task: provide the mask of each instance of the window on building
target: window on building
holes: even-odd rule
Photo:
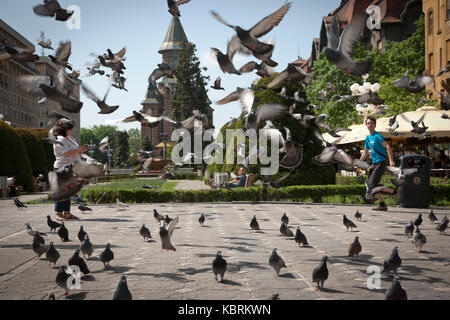
[[[447,20],[450,19],[450,0],[448,0],[446,1],[447,11]]]
[[[428,35],[432,35],[433,33],[433,11],[430,11],[428,14]]]
[[[43,121],[39,121],[39,128],[45,128],[45,122]]]
[[[442,48],[440,48],[439,51],[439,70],[443,69],[442,68],[443,61],[442,52]]]
[[[429,55],[428,63],[429,67],[429,70],[431,74],[434,74],[434,65],[433,60],[434,58],[432,53],[430,54]]]

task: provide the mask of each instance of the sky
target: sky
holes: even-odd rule
[[[172,17],[168,11],[167,0],[58,0],[64,9],[74,4],[80,8],[80,28],[70,29],[65,22],[57,21],[53,18],[36,16],[31,8],[44,2],[37,0],[2,0],[0,18],[35,45],[38,54],[41,54],[41,47],[37,45],[41,30],[45,32],[45,39],[51,39],[54,48],[62,41],[70,40],[72,44],[72,53],[69,60],[75,70],[81,70],[81,77],[87,73],[86,64],[96,60],[90,53],[103,54],[108,47],[114,52],[119,51],[123,46],[127,47],[125,66],[126,87],[128,92],[112,88],[107,100],[109,105],[121,105],[117,111],[108,115],[99,115],[97,106],[81,92],[81,99],[84,103],[80,115],[81,127],[85,128],[105,124],[105,119],[122,119],[141,109],[148,85],[148,77],[162,60],[162,55],[158,51],[164,39]],[[212,102],[217,101],[239,87],[249,87],[252,81],[258,77],[254,72],[240,76],[222,73],[217,62],[210,56],[210,47],[218,48],[225,53],[227,42],[236,32],[215,20],[210,14],[210,10],[216,11],[229,23],[249,29],[263,18],[279,9],[286,2],[277,0],[192,0],[180,7],[182,25],[189,41],[195,43],[201,66],[209,69],[202,74],[210,77],[208,96]],[[341,0],[292,0],[291,8],[279,25],[261,39],[275,38],[275,49],[272,59],[280,63],[274,70],[280,72],[284,70],[289,62],[296,60],[299,56],[306,59],[310,56],[313,38],[319,37],[322,18],[339,6]],[[242,106],[237,102],[220,106],[212,103],[216,131],[233,117],[240,116]],[[99,97],[103,97],[108,86],[106,76],[95,75],[87,78],[81,78]],[[233,62],[237,69],[253,58],[250,56],[236,55]],[[222,79],[222,86],[226,91],[217,91],[209,87],[219,75]],[[141,127],[138,122],[117,125],[120,130]],[[55,52],[46,50],[47,55]]]

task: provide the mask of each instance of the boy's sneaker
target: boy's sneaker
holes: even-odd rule
[[[380,206],[380,205],[377,207],[372,208],[372,210],[377,211],[387,211],[388,209],[386,205],[384,206]]]

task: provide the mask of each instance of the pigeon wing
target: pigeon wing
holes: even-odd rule
[[[67,62],[71,54],[71,42],[69,41],[65,42],[62,42],[57,49],[56,52],[55,56],[58,61],[63,62]]]
[[[115,56],[117,56],[121,58],[123,58],[126,53],[126,47],[123,47],[121,50],[116,53],[115,52]]]
[[[96,103],[100,100],[96,95],[91,89],[87,87],[87,85],[83,83],[81,86],[82,91],[85,93],[88,98]]]
[[[286,69],[285,71],[281,72],[274,80],[267,85],[267,88],[271,89],[278,85],[288,78],[288,73]]]
[[[352,19],[351,23],[348,25],[346,27],[341,35],[338,50],[340,52],[348,57],[351,57],[354,47],[361,37],[365,24],[365,15],[359,15]]]
[[[278,104],[263,104],[258,107],[257,112],[257,122],[258,124],[266,121],[267,120],[273,120],[279,117],[283,112],[287,110],[285,106]]]
[[[18,80],[19,86],[23,88],[25,91],[31,95],[42,95],[44,94],[42,90],[40,88],[40,84],[44,84],[48,86],[50,86],[51,82],[49,76],[41,76],[25,75],[23,76],[19,76]]]
[[[84,179],[88,179],[95,178],[100,176],[104,173],[103,172],[101,168],[95,164],[91,164],[86,162],[82,162],[78,161],[79,162],[75,162],[72,169],[74,174]]]
[[[240,95],[240,102],[243,108],[243,110],[242,110],[245,115],[249,114],[252,110],[253,105],[254,101],[254,92],[250,89],[245,89]]]
[[[256,38],[258,38],[270,32],[273,28],[279,24],[289,10],[292,3],[287,3],[279,9],[273,13],[264,18],[249,30],[250,35]]]
[[[36,15],[43,16],[53,17],[55,15],[55,11],[51,10],[45,5],[38,5],[34,7],[33,6],[33,11]]]
[[[240,73],[247,73],[251,72],[256,69],[257,69],[258,64],[256,62],[252,61],[249,62],[242,66],[239,70]]]
[[[416,84],[420,86],[420,87],[424,87],[428,85],[429,84],[434,82],[434,77],[430,76],[416,76],[415,80]]]
[[[237,91],[235,91],[231,93],[224,98],[214,103],[218,104],[216,105],[221,105],[226,104],[231,102],[236,101],[240,99],[240,93]]]
[[[216,12],[212,10],[210,12],[213,17],[218,21],[231,28],[234,29],[234,26],[229,24],[230,23],[228,23]]]
[[[239,38],[236,35],[231,38],[227,45],[227,55],[231,62],[236,52],[240,52],[243,54],[247,55],[251,55],[252,51],[250,50],[242,44]]]

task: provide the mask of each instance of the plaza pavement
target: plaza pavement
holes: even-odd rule
[[[48,233],[46,244],[52,241],[61,255],[56,267],[66,264],[79,245],[77,235],[80,225],[84,226],[94,246],[94,257],[98,255],[109,241],[115,256],[110,270],[104,270],[102,263],[94,258],[87,262],[91,274],[81,280],[81,289],[71,291],[68,299],[111,299],[121,275],[126,273],[129,288],[134,299],[267,299],[277,291],[281,299],[383,299],[386,288],[390,286],[391,276],[381,275],[381,289],[369,290],[366,285],[368,276],[366,270],[369,265],[382,266],[383,261],[390,255],[394,246],[398,246],[402,264],[399,270],[402,286],[407,292],[409,299],[450,299],[450,258],[449,233],[441,236],[424,214],[421,229],[428,239],[422,253],[417,253],[404,233],[404,224],[416,218],[418,213],[428,214],[429,209],[411,209],[390,207],[388,212],[372,212],[369,206],[269,203],[206,203],[200,204],[177,203],[173,204],[134,204],[122,212],[109,205],[92,206],[93,211],[84,215],[74,207],[72,212],[81,218],[65,222],[71,242],[63,243],[55,233]],[[64,291],[55,284],[57,269],[50,268],[45,260],[37,261],[31,247],[32,238],[27,234],[24,224],[28,222],[37,230],[47,232],[46,215],[54,218],[53,205],[30,205],[28,209],[18,210],[10,200],[0,202],[0,299],[47,299],[50,293],[55,293],[57,299],[64,299]],[[152,212],[153,208],[172,217],[179,216],[179,221],[171,240],[177,251],[162,252],[158,226]],[[280,219],[283,212],[287,213],[292,232],[299,224],[311,247],[299,247],[292,239],[284,239],[279,233]],[[325,283],[326,290],[322,293],[316,290],[311,278],[312,271],[319,263],[323,255],[329,255],[329,278]],[[212,272],[211,263],[218,249],[229,263],[224,283],[216,283]],[[275,277],[273,270],[268,263],[272,248],[277,248],[288,267],[281,270],[279,277]],[[349,245],[358,235],[362,246],[361,258],[353,260],[347,256]],[[358,230],[348,233],[341,221],[344,213],[357,224]],[[153,239],[146,243],[138,233],[143,222],[150,229]],[[254,214],[258,219],[262,233],[252,233],[248,224]],[[440,221],[445,214],[450,215],[450,208],[434,210]],[[207,216],[203,228],[197,221],[201,212]],[[363,214],[362,222],[355,220],[354,215],[357,209]]]

